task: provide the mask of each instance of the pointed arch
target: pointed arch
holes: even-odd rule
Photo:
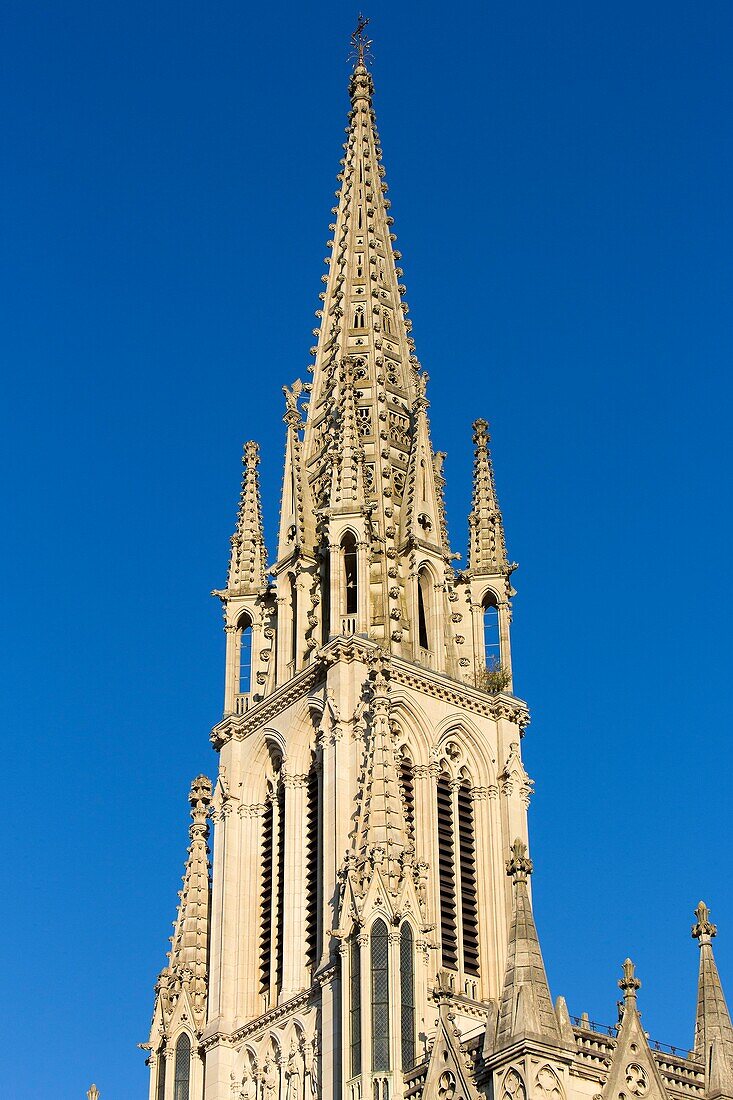
[[[183,1031],[176,1042],[174,1064],[173,1100],[189,1100],[190,1088],[191,1060],[191,1041],[189,1035]]]
[[[237,681],[236,690],[237,694],[248,694],[252,689],[252,655],[253,621],[250,613],[246,610],[240,616],[237,622],[237,659],[236,663],[237,671]]]
[[[372,1071],[390,1070],[390,1016],[389,993],[390,976],[389,971],[389,935],[387,925],[382,918],[378,917],[371,926],[370,942],[372,1037]]]
[[[350,529],[343,533],[340,543],[343,593],[343,613],[347,620],[355,620],[358,613],[359,577],[357,538]],[[344,632],[351,633],[355,632],[346,627]]]
[[[491,671],[499,669],[502,664],[501,642],[498,599],[497,594],[491,589],[487,589],[482,598],[482,632],[484,665]]]
[[[401,1067],[404,1073],[415,1065],[415,989],[414,956],[414,936],[410,921],[404,920],[400,929],[400,1011]]]

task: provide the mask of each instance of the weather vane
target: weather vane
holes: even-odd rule
[[[371,52],[372,40],[367,37],[365,31],[370,20],[359,13],[356,28],[351,37],[351,47],[350,58],[363,65],[366,57],[371,59]]]

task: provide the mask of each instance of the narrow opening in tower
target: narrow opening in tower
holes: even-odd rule
[[[485,595],[483,606],[483,633],[485,666],[490,670],[497,670],[501,664],[501,655],[499,621],[499,615],[496,597],[492,591]]]
[[[247,613],[240,617],[238,625],[238,645],[239,649],[238,660],[238,681],[237,690],[241,695],[251,692],[252,656],[252,621]]]
[[[343,560],[345,592],[345,615],[350,616],[356,616],[358,607],[358,561],[356,540],[352,532],[347,532],[344,536],[341,543]]]
[[[418,602],[418,643],[420,647],[426,650],[430,649],[427,620],[426,603],[426,587],[428,579],[427,575],[424,571],[419,574],[417,594]]]

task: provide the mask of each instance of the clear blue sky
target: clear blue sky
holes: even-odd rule
[[[135,1044],[147,1038],[155,977],[163,963],[187,841],[187,787],[195,773],[216,769],[207,734],[220,715],[223,681],[222,618],[208,591],[223,583],[245,438],[260,440],[267,533],[272,548],[283,458],[282,385],[305,373],[346,116],[347,43],[356,11],[340,3],[266,5],[18,0],[5,6],[1,43],[3,265],[0,274],[3,422],[0,431],[7,520],[0,548],[3,589],[1,684],[6,732],[3,1095],[14,1100],[77,1100],[95,1079],[105,1100],[145,1097],[147,1072]],[[536,912],[553,993],[602,1022],[614,1022],[620,961],[630,953],[638,965],[644,1021],[653,1037],[685,1046],[692,1039],[697,953],[688,929],[702,895],[720,926],[716,955],[733,999],[733,888],[730,875],[731,545],[731,7],[730,2],[533,0],[520,4],[371,3],[376,102],[418,353],[429,374],[434,446],[445,449],[452,547],[465,552],[473,417],[488,417],[511,555],[517,559],[514,641],[517,690],[533,709],[524,755],[537,785],[530,817]]]

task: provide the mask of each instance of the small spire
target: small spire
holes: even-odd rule
[[[249,441],[244,444],[242,460],[243,472],[236,529],[231,541],[231,552],[227,585],[230,592],[257,592],[266,585],[266,553],[258,472],[259,460],[259,448],[257,442]]]
[[[708,1064],[711,1047],[715,1046],[717,1060],[726,1066],[729,1073],[733,1068],[733,1027],[712,948],[712,939],[717,933],[717,926],[710,921],[710,910],[704,902],[700,901],[695,911],[696,921],[691,930],[692,937],[698,940],[700,951],[700,960],[694,1050]]]
[[[622,968],[623,976],[618,982],[618,986],[622,990],[625,1004],[636,1003],[636,993],[641,987],[641,981],[635,975],[635,966],[629,957],[624,962]]]
[[[359,505],[363,499],[363,451],[360,440],[355,409],[354,376],[355,363],[354,358],[347,356],[342,362],[339,372],[339,387],[337,395],[337,407],[334,411],[335,424],[334,439],[334,458],[332,470],[332,483],[330,501],[332,507],[338,505]],[[361,362],[357,356],[357,362]]]
[[[402,858],[406,848],[407,828],[399,782],[393,736],[390,726],[390,692],[387,670],[378,666],[372,680],[365,769],[365,789],[361,820],[356,846],[360,857],[367,864],[380,867],[388,887],[394,890],[398,886],[402,872]]]
[[[513,882],[514,904],[508,944],[507,959],[503,990],[500,1002],[494,1049],[498,1051],[516,1039],[526,1037],[559,1045],[563,1043],[557,1017],[553,1008],[547,978],[527,887],[527,879],[533,870],[533,864],[528,856],[526,843],[518,837],[511,848],[511,854],[506,863],[506,872]]]
[[[200,774],[192,782],[189,794],[191,822],[189,829],[190,842],[172,943],[169,967],[170,981],[187,985],[198,1026],[202,1027],[205,1016],[208,975],[208,954],[210,911],[210,871],[208,841],[209,833],[208,814],[212,796],[212,784],[206,776]]]
[[[502,516],[497,499],[493,469],[489,447],[490,439],[488,421],[479,418],[473,425],[473,439],[475,450],[472,504],[469,520],[469,569],[476,575],[509,575],[515,567],[508,562]]]

